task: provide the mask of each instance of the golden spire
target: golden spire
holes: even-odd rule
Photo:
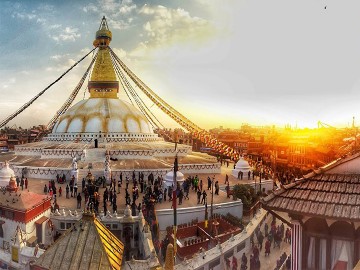
[[[170,243],[169,243],[166,250],[165,266],[165,270],[173,270],[174,268],[174,248],[172,244]]]
[[[110,43],[112,38],[112,34],[108,27],[107,22],[104,15],[102,19],[99,29],[96,33],[96,38],[93,43],[94,46],[99,48],[97,58],[92,72],[91,79],[88,84],[88,88],[90,93],[90,98],[118,98],[117,95],[119,88],[119,83],[116,78],[116,76],[108,47]]]

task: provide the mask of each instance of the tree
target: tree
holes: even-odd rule
[[[233,196],[236,198],[241,199],[244,206],[244,207],[249,209],[257,200],[258,197],[256,193],[255,195],[255,191],[254,188],[249,185],[237,184],[236,184],[233,189]]]

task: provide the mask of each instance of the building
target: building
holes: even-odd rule
[[[346,158],[336,160],[321,168],[288,185],[283,186],[264,199],[263,207],[271,212],[278,211],[287,213],[291,219],[292,231],[292,256],[293,262],[292,269],[352,269],[360,259],[360,182],[360,153]]]
[[[30,264],[30,269],[35,270],[58,269],[121,269],[124,247],[123,243],[116,238],[99,220],[95,218],[94,214],[89,213],[85,213],[80,220],[73,225],[53,244],[37,259]]]

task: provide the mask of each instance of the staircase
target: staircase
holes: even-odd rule
[[[105,158],[106,150],[105,148],[92,148],[90,149],[86,149],[86,155],[84,160],[82,160],[86,163],[97,162],[105,162]]]

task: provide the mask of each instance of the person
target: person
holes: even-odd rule
[[[167,197],[167,189],[165,186],[163,194],[163,199],[165,203],[167,199],[166,195]]]
[[[228,183],[225,189],[226,189],[227,194],[227,198],[230,198],[230,188],[229,183]]]
[[[69,186],[67,183],[66,190],[66,198],[69,199]]]
[[[233,257],[232,262],[232,270],[237,270],[238,268],[238,264],[237,259],[234,255]]]
[[[21,187],[23,191],[24,183],[24,178],[21,178],[20,187],[21,185]]]
[[[183,204],[182,203],[183,198],[184,194],[182,189],[180,189],[179,194],[178,198],[179,196],[179,205]]]
[[[29,179],[25,178],[25,189],[29,188],[28,187],[28,180]]]
[[[264,237],[261,231],[260,231],[258,235],[257,236],[258,241],[259,245],[260,251],[262,250],[262,246],[264,238]]]
[[[267,223],[265,223],[264,227],[265,233],[265,237],[269,236],[268,235],[268,231],[269,227]]]
[[[247,257],[245,253],[246,252],[244,252],[241,259],[241,270],[246,270],[247,268]]]
[[[58,190],[59,194],[59,197],[63,196],[62,195],[62,189],[63,188],[59,187],[59,192]]]
[[[118,194],[120,194],[121,190],[121,182],[122,182],[119,178],[118,183]]]
[[[217,180],[215,183],[215,195],[219,195],[219,184]]]
[[[208,188],[206,189],[211,190],[211,183],[212,185],[211,178],[209,177],[207,178],[208,182]]]
[[[201,203],[205,205],[206,201],[207,194],[205,190],[204,190],[202,194],[202,199]]]
[[[82,181],[82,192],[84,192],[85,184],[85,178],[83,178]]]
[[[199,189],[197,192],[197,200],[198,198],[197,204],[200,204],[201,197],[201,193]]]
[[[44,189],[44,193],[47,194],[48,190],[47,185],[45,183]]]
[[[16,182],[18,187],[20,184],[20,179],[17,175],[16,178]]]
[[[141,208],[141,204],[140,202],[137,208],[139,213],[140,214],[142,207]],[[165,201],[166,201],[166,200],[165,199]]]
[[[78,193],[78,190],[77,183],[75,183],[74,188],[74,197],[76,197]]]
[[[270,242],[268,238],[265,243],[265,256],[269,256],[270,252],[271,243]]]
[[[81,207],[81,202],[82,198],[80,193],[78,193],[77,196],[77,208],[80,209]]]
[[[229,178],[227,174],[226,173],[225,180],[225,184],[229,183]]]

